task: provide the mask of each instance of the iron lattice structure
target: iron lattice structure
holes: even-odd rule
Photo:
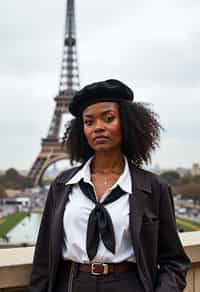
[[[41,150],[34,163],[30,170],[29,175],[33,180],[35,186],[40,185],[42,177],[44,173],[48,166],[57,161],[67,158],[66,154],[63,149],[60,137],[61,127],[63,115],[68,112],[68,107],[71,100],[75,92],[80,88],[79,75],[79,71],[77,51],[76,26],[75,28],[75,7],[74,0],[67,0],[66,16],[65,21],[65,28],[64,41],[59,87],[59,91],[58,95],[54,98],[55,102],[55,108],[47,136],[46,138],[42,139],[41,144]]]

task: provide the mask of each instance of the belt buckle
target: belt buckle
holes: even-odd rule
[[[108,274],[108,264],[102,263],[92,263],[91,266],[91,274],[96,275],[103,275],[101,274],[105,275]],[[95,272],[95,265],[99,265],[103,266],[103,272]]]

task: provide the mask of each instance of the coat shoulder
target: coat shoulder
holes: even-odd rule
[[[142,178],[142,181],[146,181],[148,184],[153,185],[158,187],[159,186],[169,187],[169,186],[165,180],[160,176],[148,170],[142,168],[136,167],[134,167],[134,170],[136,174],[137,178]]]
[[[72,178],[75,174],[77,172],[81,169],[82,165],[74,167],[72,167],[66,170],[65,170],[58,174],[58,176],[54,179],[53,183],[54,185],[61,183],[65,183]]]

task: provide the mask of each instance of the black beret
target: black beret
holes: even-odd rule
[[[73,97],[72,101],[69,105],[69,111],[72,115],[77,116],[79,116],[87,106],[98,102],[111,101],[118,102],[124,100],[132,101],[134,99],[134,95],[132,90],[126,85],[120,81],[115,79],[109,79],[107,80],[93,83],[86,86],[81,89],[82,90],[77,91]]]

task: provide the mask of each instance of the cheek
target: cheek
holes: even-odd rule
[[[121,139],[122,136],[120,122],[119,124],[118,122],[114,124],[111,129],[112,135],[117,138]]]
[[[83,132],[86,139],[89,140],[90,136],[90,132],[87,127],[83,127]]]

